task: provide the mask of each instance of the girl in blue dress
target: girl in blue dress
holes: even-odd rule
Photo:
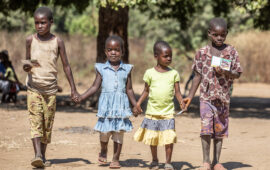
[[[96,77],[92,86],[76,100],[79,102],[85,99],[94,94],[98,90],[100,86],[102,87],[101,94],[99,98],[98,111],[97,115],[98,121],[94,129],[100,133],[100,139],[101,149],[98,160],[100,164],[107,164],[107,148],[110,136],[114,142],[114,152],[112,161],[110,164],[110,168],[120,168],[119,157],[121,152],[124,132],[131,131],[133,127],[131,122],[128,118],[132,115],[132,111],[130,108],[130,103],[134,106],[136,105],[136,101],[132,86],[131,75],[131,71],[133,66],[129,64],[125,64],[120,60],[123,55],[124,43],[122,39],[118,36],[111,36],[107,38],[105,45],[105,53],[107,57],[108,61],[105,63],[95,63],[96,73]]]

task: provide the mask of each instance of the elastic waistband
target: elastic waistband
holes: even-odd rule
[[[102,90],[101,93],[110,93],[114,92],[115,94],[115,92],[124,93],[127,91],[125,90],[121,90],[117,89],[115,90]]]

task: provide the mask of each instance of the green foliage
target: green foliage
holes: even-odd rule
[[[52,10],[54,14],[54,23],[51,29],[52,31],[71,34],[80,34],[90,36],[96,36],[98,31],[98,12],[96,7],[92,3],[81,13],[79,13],[75,6],[71,4],[70,8],[65,8],[58,6],[54,6],[51,4],[47,4]],[[14,11],[10,11],[6,17],[4,14],[0,13],[0,30],[17,31],[31,32],[35,32],[33,16],[28,13],[23,12],[19,10]]]
[[[120,7],[124,8],[126,6],[133,7],[137,5],[139,5],[143,3],[148,3],[153,4],[157,2],[159,0],[94,0],[94,2],[97,6],[101,6],[104,7],[108,6],[112,7],[112,8],[117,10]]]
[[[66,28],[68,33],[71,34],[80,34],[90,36],[97,36],[98,30],[98,12],[96,8],[92,5],[91,5],[86,8],[86,9],[82,14],[78,13],[75,9],[71,10],[70,8],[68,11],[68,15],[66,15],[65,24],[65,28]]]

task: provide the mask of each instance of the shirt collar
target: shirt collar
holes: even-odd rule
[[[111,65],[109,61],[107,60],[105,64],[105,67],[103,68],[109,68],[113,70],[114,70]],[[125,68],[123,63],[121,60],[118,70],[121,69],[126,70],[126,68]]]
[[[229,49],[229,45],[227,43],[226,46],[222,51],[220,57],[228,55],[230,55],[229,51],[231,51],[227,49]],[[203,54],[208,55],[206,56],[212,57],[211,53],[210,52],[211,47],[208,45],[206,45],[205,50],[204,48]]]

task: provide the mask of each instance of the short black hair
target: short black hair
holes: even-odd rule
[[[222,18],[214,18],[210,20],[209,23],[208,28],[210,31],[213,27],[218,26],[219,26],[227,30],[227,22]]]
[[[156,41],[153,47],[154,56],[155,55],[159,55],[161,51],[161,47],[162,49],[163,47],[171,49],[170,45],[165,41],[161,40],[157,41]]]
[[[124,42],[122,38],[120,36],[116,35],[112,35],[108,37],[105,42],[105,49],[107,45],[110,41],[116,41],[120,43],[120,45],[123,55],[124,53]]]
[[[9,61],[9,55],[7,50],[2,50],[0,53],[0,55],[3,60],[3,62]]]
[[[38,13],[39,14],[45,15],[48,19],[49,21],[53,20],[53,14],[50,8],[43,6],[44,7],[40,7],[35,10],[34,15],[35,17]]]

